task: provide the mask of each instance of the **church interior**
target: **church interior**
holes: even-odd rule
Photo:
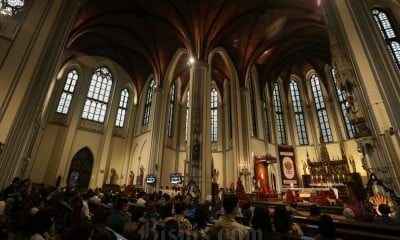
[[[255,0],[247,1],[231,0],[211,1],[158,0],[146,1],[129,0],[15,1],[0,0],[0,188],[8,186],[14,177],[29,178],[34,182],[67,187],[101,188],[106,185],[135,186],[149,192],[164,188],[195,186],[201,202],[220,190],[235,191],[239,184],[243,194],[254,199],[285,198],[288,190],[295,190],[295,197],[309,198],[314,189],[336,189],[335,195],[345,201],[351,201],[353,193],[362,201],[364,189],[370,189],[372,194],[382,194],[396,203],[400,194],[400,24],[400,2],[396,0]]]

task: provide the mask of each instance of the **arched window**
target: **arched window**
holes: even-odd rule
[[[121,92],[120,100],[117,113],[116,119],[115,126],[123,128],[124,127],[125,119],[129,97],[129,93],[128,89],[124,88]]]
[[[173,134],[174,113],[175,99],[176,91],[176,87],[175,83],[173,83],[170,89],[169,107],[168,119],[167,136],[171,138]]]
[[[218,93],[216,89],[216,88],[213,87],[211,90],[211,141],[213,142],[217,142],[218,116]]]
[[[249,74],[249,87],[250,97],[250,101],[251,117],[252,117],[251,121],[252,125],[252,131],[251,133],[253,137],[257,137],[257,125],[256,106],[255,92],[254,88],[253,75],[251,74]]]
[[[290,89],[293,107],[296,123],[297,128],[298,138],[300,145],[304,145],[308,144],[308,139],[307,134],[304,117],[299,91],[297,82],[293,80],[291,80],[290,85]]]
[[[346,114],[348,105],[345,95],[345,91],[338,88],[336,82],[337,84],[336,76],[336,72],[334,68],[331,68],[331,73],[333,81],[333,83],[336,89],[336,92],[339,104],[341,108],[342,116],[346,127],[348,138],[354,138],[355,134],[355,129],[353,125],[354,124],[351,124],[350,120]]]
[[[185,141],[187,141],[188,135],[188,129],[189,119],[189,115],[190,99],[190,93],[188,90],[187,95],[186,110],[185,128]]]
[[[23,0],[0,0],[0,13],[6,15],[12,16],[17,14],[22,11],[25,4],[25,1]]]
[[[310,79],[311,87],[313,95],[319,122],[320,126],[320,128],[324,142],[332,142],[333,138],[329,122],[329,120],[327,112],[322,93],[319,77],[314,73],[311,77]]]
[[[112,86],[112,76],[108,68],[104,67],[99,67],[101,68],[96,69],[92,77],[91,81],[87,95],[84,108],[82,114],[82,118],[85,119],[92,120],[98,122],[104,122],[109,100]]]
[[[152,79],[147,90],[145,106],[144,107],[144,111],[142,125],[146,125],[148,124],[150,119],[150,115],[152,100],[153,92],[155,83],[154,79]]]
[[[282,109],[280,93],[279,86],[276,82],[274,85],[273,94],[275,109],[277,123],[278,137],[279,144],[285,145],[286,144],[287,144],[285,131],[283,113],[283,109]]]
[[[72,70],[68,72],[64,86],[58,105],[56,112],[64,114],[68,114],[68,113],[75,89],[76,84],[79,77],[78,74],[76,70]]]
[[[399,71],[400,71],[400,38],[396,31],[392,15],[389,12],[382,9],[374,8],[373,10],[372,8],[372,13],[384,39],[391,53],[395,63]]]

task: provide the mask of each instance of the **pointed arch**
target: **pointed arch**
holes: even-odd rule
[[[83,147],[85,148],[80,149],[74,156],[71,162],[68,175],[67,182],[68,187],[81,188],[86,188],[88,187],[90,182],[93,165],[93,155],[91,151],[88,147]]]

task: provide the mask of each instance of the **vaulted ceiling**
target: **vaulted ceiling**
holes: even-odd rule
[[[213,49],[221,47],[227,52],[236,68],[241,86],[246,86],[248,72],[254,65],[258,72],[261,86],[272,79],[279,77],[287,81],[292,73],[301,77],[312,68],[322,72],[323,66],[331,61],[328,36],[319,7],[319,0],[169,0],[89,0],[81,10],[75,21],[66,46],[67,54],[65,61],[84,55],[94,55],[110,58],[122,66],[130,75],[139,92],[141,92],[146,80],[150,74],[155,73],[157,85],[162,85],[168,66],[177,49],[182,48],[197,59],[207,62],[210,53]],[[222,57],[217,55],[212,62],[212,78],[221,86],[223,81],[230,78],[227,66]],[[186,57],[179,62],[173,76],[180,77],[185,85],[189,76],[189,68]]]

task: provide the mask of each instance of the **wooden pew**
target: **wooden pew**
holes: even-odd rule
[[[396,226],[384,224],[380,224],[369,222],[358,221],[342,220],[335,220],[336,229],[338,236],[343,239],[359,240],[372,239],[380,240],[381,239],[400,239],[400,226]],[[295,216],[294,221],[298,223],[306,236],[315,236],[318,232],[318,218],[303,217]]]

